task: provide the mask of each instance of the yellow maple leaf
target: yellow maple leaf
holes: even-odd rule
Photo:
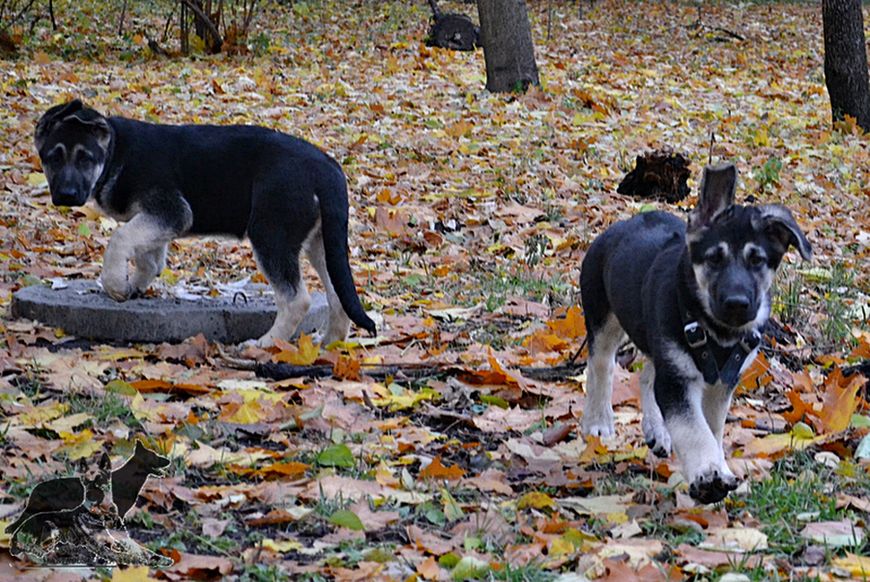
[[[288,540],[276,540],[268,538],[261,541],[263,548],[278,553],[285,553],[299,550],[303,548],[302,544],[296,541]]]
[[[261,405],[259,400],[245,401],[236,407],[228,406],[229,414],[221,416],[222,420],[237,424],[255,424],[259,422],[263,419],[265,411]]]
[[[307,366],[313,364],[316,360],[320,350],[320,346],[313,343],[311,336],[303,333],[299,338],[295,346],[286,342],[276,341],[276,345],[282,350],[273,356],[274,362],[281,362],[301,366]]]
[[[54,420],[64,415],[69,409],[69,405],[64,403],[57,402],[44,406],[35,407],[19,415],[18,420],[23,426],[32,427]]]
[[[846,557],[840,558],[834,558],[832,561],[832,566],[848,570],[854,576],[864,579],[870,577],[870,557],[859,556],[847,552]]]
[[[93,439],[94,435],[90,429],[86,429],[76,433],[66,432],[60,432],[59,434],[65,445],[62,449],[68,453],[69,460],[73,461],[91,456],[96,452],[101,449],[101,444]]]
[[[111,582],[147,582],[156,581],[156,579],[149,576],[149,568],[146,566],[135,566],[137,567],[117,568],[113,571]]]
[[[517,503],[517,508],[522,509],[530,507],[536,509],[558,509],[557,505],[551,497],[545,493],[537,491],[532,491],[522,496]]]

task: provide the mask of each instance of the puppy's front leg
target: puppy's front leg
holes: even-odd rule
[[[725,461],[724,452],[717,437],[711,429],[705,417],[702,403],[707,387],[699,373],[697,378],[686,379],[665,375],[657,376],[655,380],[655,394],[674,448],[681,463],[683,472],[690,486],[689,491],[692,498],[702,503],[712,503],[720,501],[738,486],[738,482]]]
[[[123,301],[129,298],[135,288],[129,282],[128,263],[133,257],[165,246],[172,237],[171,231],[165,227],[161,226],[157,219],[145,213],[140,213],[135,216],[127,223],[119,227],[112,236],[104,255],[104,262],[101,277],[102,286],[108,295],[118,301]],[[138,285],[142,283],[142,277],[138,274],[133,281]]]
[[[161,244],[156,248],[150,249],[144,248],[136,250],[135,257],[136,268],[131,280],[131,286],[133,290],[141,293],[145,292],[150,284],[154,279],[163,269],[165,265],[168,247],[168,244]]]

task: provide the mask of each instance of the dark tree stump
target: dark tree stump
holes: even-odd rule
[[[479,38],[480,30],[467,15],[452,13],[443,13],[437,6],[436,0],[428,0],[433,13],[433,23],[429,31],[426,45],[461,51],[472,51],[480,45]]]
[[[650,153],[637,156],[635,168],[627,174],[620,184],[617,191],[622,194],[638,197],[663,199],[669,202],[676,202],[685,198],[689,193],[687,182],[690,172],[689,168],[690,162],[684,155],[664,150],[657,150]]]

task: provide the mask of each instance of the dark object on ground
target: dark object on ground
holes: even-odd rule
[[[646,154],[637,156],[635,168],[626,175],[616,190],[621,194],[638,197],[663,199],[669,202],[676,202],[684,199],[689,193],[687,182],[690,172],[690,162],[684,155],[666,150],[657,150]]]
[[[383,380],[389,377],[412,378],[460,377],[469,373],[465,369],[452,365],[424,364],[403,364],[401,365],[365,365],[361,367],[361,374],[376,380]],[[292,378],[314,378],[329,377],[333,375],[333,366],[329,364],[322,365],[299,366],[282,363],[259,363],[235,360],[226,362],[232,367],[244,369],[253,369],[258,377],[280,380]],[[578,374],[587,366],[585,362],[549,367],[520,367],[519,371],[526,378],[545,381],[559,381]]]
[[[848,115],[855,118],[858,126],[870,133],[870,81],[868,81],[868,66],[861,0],[823,0],[822,4],[825,56],[824,64],[825,80],[830,98],[833,120],[838,121],[842,120]]]
[[[444,13],[438,8],[436,0],[428,0],[433,14],[433,23],[430,28],[426,44],[430,46],[462,51],[472,51],[480,45],[479,39],[480,30],[467,15],[455,13]]]
[[[11,311],[13,317],[36,320],[48,325],[61,328],[70,335],[91,339],[127,342],[179,342],[202,333],[208,340],[231,344],[259,337],[269,329],[277,314],[274,300],[265,285],[249,285],[233,297],[204,297],[195,301],[171,298],[136,298],[120,303],[110,299],[94,281],[68,281],[65,288],[55,289],[45,286],[32,286],[21,289],[13,295]],[[329,309],[325,294],[314,292],[311,296],[311,306],[298,329],[300,333],[310,333],[323,328],[329,317]]]
[[[484,50],[487,80],[486,87],[490,92],[525,92],[529,86],[540,84],[531,33],[531,29],[525,0],[478,0],[478,12],[481,29],[481,39]]]
[[[152,475],[159,475],[169,464],[169,460],[154,453],[137,442],[134,453],[124,466],[112,472],[108,454],[104,451],[96,457],[96,463],[83,460],[79,476],[48,481],[37,485],[34,489],[22,516],[5,530],[12,535],[10,553],[19,558],[25,558],[41,566],[93,566],[123,564],[145,564],[157,567],[170,565],[172,561],[145,548],[129,538],[118,504],[127,512],[134,503],[145,480]],[[113,494],[116,487],[120,496],[117,502]]]
[[[697,202],[687,222],[667,212],[646,212],[611,226],[592,243],[582,263],[580,282],[589,349],[586,397],[581,427],[585,434],[601,437],[613,436],[612,379],[615,356],[626,335],[648,359],[640,378],[643,434],[653,453],[666,458],[675,449],[692,498],[704,504],[721,501],[740,484],[727,465],[722,439],[731,397],[742,371],[752,363],[761,344],[761,331],[769,316],[771,280],[789,246],[795,246],[803,259],[811,259],[811,247],[789,210],[780,205],[744,206],[734,204],[738,172],[732,163],[705,168]]]
[[[169,459],[158,455],[137,441],[133,454],[124,465],[111,472],[112,498],[117,508],[119,517],[123,518],[132,507],[142,487],[149,476],[159,476],[169,465]],[[35,514],[53,511],[61,511],[75,509],[85,501],[85,490],[80,477],[62,477],[38,483],[30,493],[25,509],[18,519],[5,528],[6,533],[13,534],[22,523]]]

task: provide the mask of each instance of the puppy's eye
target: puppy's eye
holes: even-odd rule
[[[708,265],[713,267],[717,267],[723,264],[725,260],[725,256],[721,249],[716,249],[709,252],[705,256],[705,260]]]
[[[95,159],[91,154],[85,151],[80,151],[77,156],[76,163],[81,166],[88,166],[94,163]]]
[[[749,256],[748,261],[750,266],[756,268],[763,266],[766,262],[766,257],[758,253],[754,253]]]

